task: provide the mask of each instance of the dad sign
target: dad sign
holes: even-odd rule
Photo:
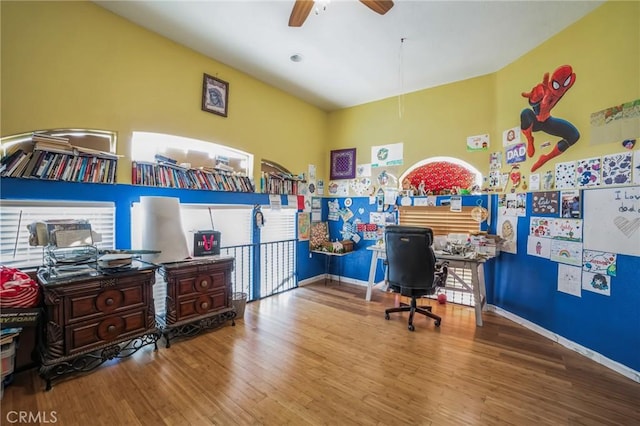
[[[506,154],[506,163],[511,164],[524,162],[526,159],[526,144],[519,144],[511,146],[505,148]]]

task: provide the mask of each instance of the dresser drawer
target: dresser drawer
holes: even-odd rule
[[[147,295],[148,293],[143,285],[139,282],[124,282],[116,286],[105,288],[98,288],[81,293],[67,294],[65,304],[66,310],[65,315],[67,324],[69,324],[107,315],[113,314],[131,309],[141,308],[148,304]]]
[[[177,284],[176,288],[177,294],[175,295],[179,298],[183,296],[188,296],[200,294],[205,294],[218,291],[225,288],[226,284],[225,275],[224,271],[216,271],[205,273],[202,272],[194,276],[180,276],[176,277]]]
[[[179,299],[177,303],[177,317],[179,321],[208,314],[219,310],[228,306],[228,293],[224,290],[207,294],[203,294],[193,298],[187,298]]]
[[[120,339],[124,339],[143,334],[149,329],[149,324],[147,324],[147,313],[146,309],[140,309],[116,315],[103,316],[92,321],[86,321],[80,324],[67,326],[65,329],[65,338],[66,354],[71,355],[92,349],[97,346],[114,342]]]

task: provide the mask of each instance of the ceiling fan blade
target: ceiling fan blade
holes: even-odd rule
[[[296,0],[291,13],[288,26],[293,27],[300,27],[305,21],[313,7],[315,1],[311,0]]]
[[[389,0],[360,0],[361,4],[362,3],[375,12],[381,15],[386,14],[394,5],[393,1]]]

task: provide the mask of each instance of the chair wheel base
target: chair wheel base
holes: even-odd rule
[[[408,330],[411,331],[415,331],[415,328],[413,324],[409,324],[411,325],[408,325]]]
[[[441,325],[441,321],[440,320],[436,320],[434,324],[435,324],[436,327],[439,327]]]
[[[385,318],[386,320],[390,320],[390,315],[387,313],[385,313]]]

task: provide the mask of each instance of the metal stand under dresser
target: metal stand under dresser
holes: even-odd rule
[[[91,371],[110,359],[128,357],[146,345],[153,344],[156,351],[160,333],[156,326],[153,293],[156,266],[134,261],[131,267],[111,273],[95,270],[87,274],[51,276],[47,267],[38,272],[38,279],[43,290],[45,310],[42,334],[39,345],[41,360],[40,375],[46,382],[46,390],[51,389],[52,380],[74,373]]]
[[[232,285],[231,276],[234,266],[234,258],[226,256],[211,256],[178,262],[164,263],[159,272],[164,277],[166,284],[166,297],[165,310],[157,313],[157,319],[166,341],[166,348],[170,347],[172,338],[187,337],[196,335],[203,331],[219,327],[229,320],[235,326],[236,311],[232,307]]]

